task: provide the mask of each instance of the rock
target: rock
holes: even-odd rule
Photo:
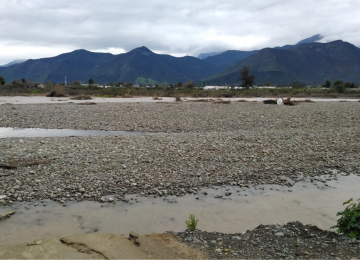
[[[284,235],[284,233],[280,232],[278,232],[274,234],[276,235],[274,236],[283,237]]]
[[[5,195],[0,195],[0,200],[6,199],[8,197]]]
[[[233,236],[232,239],[241,240],[241,237],[237,236]]]
[[[290,179],[287,179],[287,185],[292,186],[294,185],[294,181]]]
[[[230,192],[225,192],[225,196],[229,196],[233,193]]]
[[[201,243],[201,241],[195,237],[193,239],[193,243]]]

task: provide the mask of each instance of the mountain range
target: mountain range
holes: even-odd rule
[[[182,82],[209,77],[217,72],[215,67],[197,58],[189,56],[179,58],[168,55],[162,55],[156,54],[145,47],[141,47],[124,54],[114,55],[107,53],[95,53],[84,50],[77,50],[70,53],[62,54],[56,57],[33,60],[28,60],[20,64],[16,64],[6,68],[0,67],[0,75],[3,75],[7,82],[17,79],[24,78],[36,82],[44,82],[48,81],[59,82],[63,82],[66,75],[69,83],[77,79],[86,83],[90,77],[97,83],[106,84],[110,82],[131,82],[135,83],[139,82],[147,84],[156,82],[161,83],[165,82],[172,83]]]
[[[210,84],[239,84],[240,70],[245,66],[250,67],[250,72],[256,76],[256,83],[261,84],[266,81],[275,84],[288,84],[295,81],[300,81],[306,83],[322,83],[327,79],[332,80],[341,79],[347,81],[360,82],[360,48],[341,40],[328,43],[321,43],[315,42],[322,39],[322,35],[315,35],[293,45],[249,51],[229,50],[216,55],[200,59],[189,56],[179,58],[168,55],[162,55],[154,53],[145,47],[137,48],[127,53],[116,55],[105,53],[96,53],[83,50],[78,50],[60,55],[55,57],[24,61],[7,67],[0,67],[0,73],[9,83],[13,80],[24,78],[31,81],[43,83],[47,81],[63,82],[66,75],[68,83],[78,79],[82,82],[87,82],[89,78],[93,78],[96,83],[105,84],[112,82],[127,82],[148,84],[161,83],[165,82],[170,83],[184,82],[192,80],[199,82],[203,81]]]
[[[339,79],[345,81],[360,82],[360,49],[352,44],[340,40],[327,43],[319,43],[315,42],[296,45],[286,49],[276,48],[265,48],[246,58],[232,65],[220,73],[203,80],[212,84],[239,83],[241,69],[245,66],[250,67],[250,74],[254,74],[256,77],[255,81],[259,84],[263,84],[265,82],[269,82],[275,84],[289,84],[296,81],[313,84],[320,84],[328,80],[333,81]]]

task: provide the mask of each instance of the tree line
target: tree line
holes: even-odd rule
[[[5,78],[0,75],[0,86],[7,88],[36,88],[43,85],[38,83],[27,80],[23,78],[20,80],[15,80],[10,83],[6,83]],[[354,88],[358,88],[359,86],[353,82],[344,82],[341,80],[336,80],[332,83],[330,80],[326,80],[322,87],[329,89],[331,88],[335,90],[339,93],[344,93],[348,89]],[[250,75],[250,67],[244,66],[241,71],[240,75],[241,87],[245,89],[248,89],[256,84],[255,81],[255,75]],[[161,84],[157,83],[153,84],[154,85],[149,84],[149,86],[156,88],[168,89],[177,88],[182,88],[189,89],[197,87],[194,81],[189,81],[185,83],[180,82],[173,84],[169,84],[165,82]],[[118,82],[110,82],[107,86],[118,87],[132,87],[134,83]],[[50,81],[47,81],[44,85],[46,88],[53,87],[57,85],[63,86],[66,84],[62,83],[57,84]],[[74,80],[70,85],[71,87],[76,88],[81,88],[82,85],[79,80]],[[291,85],[296,88],[301,88],[306,87],[306,84],[299,82],[293,82]],[[92,78],[88,80],[88,87],[96,87]],[[272,83],[264,82],[264,85],[269,85]],[[204,81],[201,86],[203,87],[206,85]]]

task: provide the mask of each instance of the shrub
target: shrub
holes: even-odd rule
[[[61,86],[55,86],[51,92],[51,93],[46,96],[49,97],[66,97],[70,96],[65,92],[65,89]]]
[[[91,100],[92,98],[91,96],[83,94],[82,94],[75,96],[70,99],[77,100]]]
[[[334,85],[334,90],[338,93],[345,93],[346,89],[345,85],[343,84],[337,84],[339,85]]]
[[[189,220],[186,220],[185,222],[187,226],[188,230],[193,231],[196,229],[197,225],[197,224],[199,220],[196,220],[194,215],[192,214],[190,214]]]
[[[189,88],[195,88],[195,83],[192,81],[187,82],[185,83],[184,88],[188,89]]]
[[[357,199],[358,203],[354,202],[353,203],[353,199],[350,199],[350,200],[342,204],[344,205],[349,204],[345,209],[345,210],[337,213],[337,216],[342,216],[338,220],[336,225],[330,228],[336,229],[336,232],[355,239],[360,240],[360,199]]]

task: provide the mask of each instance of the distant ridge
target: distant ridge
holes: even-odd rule
[[[217,68],[218,72],[222,72],[223,71],[232,65],[256,53],[257,51],[258,50],[248,51],[233,50],[230,50],[217,54],[215,52],[210,54],[215,54],[217,55],[212,55],[205,58],[203,60],[211,64]],[[305,43],[310,43],[315,42],[322,39],[324,37],[319,34],[318,34],[311,37],[305,39],[299,42],[295,45],[287,45],[280,47],[274,47],[277,49],[281,49],[288,50],[293,48],[294,46]]]
[[[202,53],[198,55],[198,58],[203,60],[203,59],[213,56],[218,55],[224,52],[212,52],[210,53]]]
[[[0,65],[0,67],[8,67],[12,65],[22,63],[26,61],[26,59],[19,59],[15,60],[4,65]]]
[[[307,43],[311,43],[319,41],[323,39],[324,38],[321,34],[317,34],[313,36],[302,40],[295,44],[298,45]]]
[[[96,83],[105,84],[112,82],[125,82],[149,84],[168,82],[168,84],[199,79],[213,75],[217,72],[214,66],[194,57],[187,56],[179,58],[168,55],[161,55],[154,53],[144,46],[135,49],[127,53],[117,55],[113,55],[109,53],[96,53],[85,50],[78,50],[60,55],[55,57],[32,60],[28,60],[20,64],[16,64],[9,67],[0,67],[0,75],[4,76],[7,82],[11,82],[12,80],[24,78],[31,81],[42,83],[49,81],[57,82],[64,82],[64,77],[67,76],[67,82],[78,80],[82,82],[87,82],[89,78],[93,78]]]
[[[297,45],[290,49],[268,48],[263,49],[243,60],[231,66],[224,71],[214,76],[202,80],[214,84],[220,84],[229,83],[238,84],[241,70],[245,66],[250,67],[250,73],[256,76],[255,80],[259,85],[265,82],[269,82],[273,84],[290,84],[295,81],[311,84],[322,84],[327,80],[333,81],[338,79],[358,83],[360,82],[360,49],[350,43],[339,40],[327,43],[306,43]]]

